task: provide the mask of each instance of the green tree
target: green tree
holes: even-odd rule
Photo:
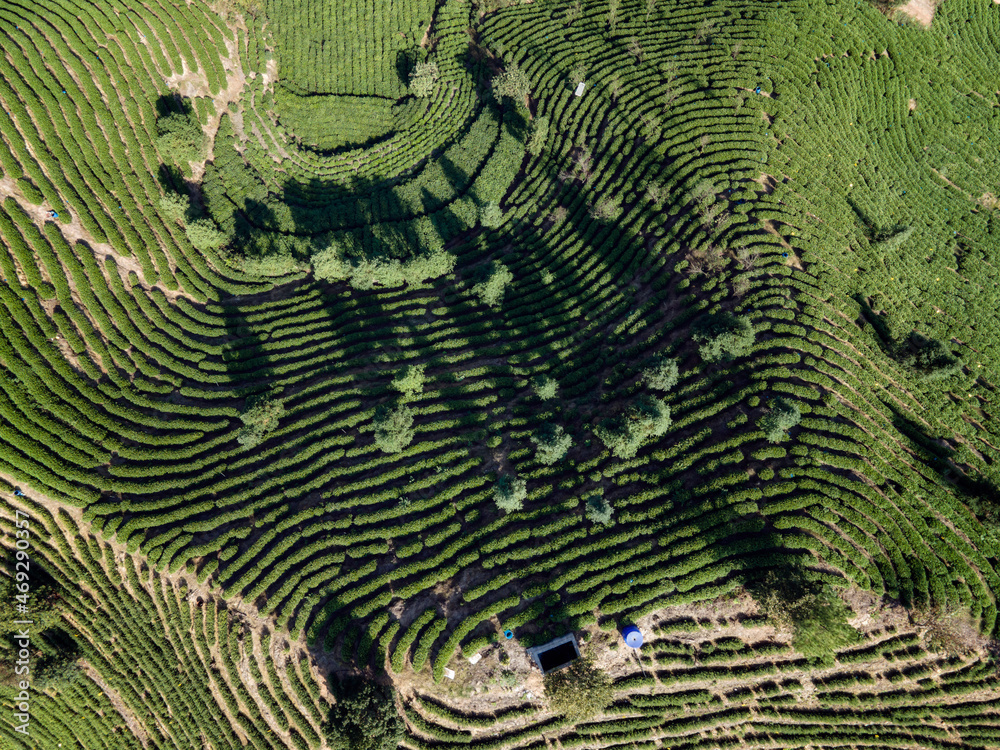
[[[660,182],[655,181],[648,183],[646,189],[646,197],[657,209],[661,207],[667,196],[667,188]]]
[[[798,564],[791,564],[778,571],[771,570],[762,578],[747,584],[747,588],[757,601],[761,609],[778,629],[791,629],[793,633],[792,646],[818,666],[833,666],[835,651],[860,639],[859,634],[847,621],[853,613],[830,585],[813,577]]]
[[[270,394],[249,398],[240,416],[243,426],[237,433],[237,440],[246,450],[257,446],[265,439],[267,435],[275,430],[285,413],[283,402]]]
[[[353,237],[347,235],[336,239],[325,248],[311,255],[311,264],[314,276],[321,281],[338,281],[347,280],[353,288],[361,290],[371,289],[377,286],[392,287],[408,284],[417,284],[427,280],[447,275],[454,270],[455,257],[440,247],[419,254],[404,261],[396,258],[373,258],[364,256]]]
[[[498,102],[503,97],[509,97],[522,106],[526,104],[526,99],[531,89],[531,84],[527,74],[522,71],[516,63],[510,63],[504,72],[494,76],[491,82],[491,87]]]
[[[264,8],[265,0],[216,0],[215,9],[225,18],[231,13],[246,13],[253,17],[263,14]]]
[[[381,450],[387,453],[399,453],[411,443],[415,435],[414,420],[414,411],[404,404],[400,404],[394,407],[383,406],[376,413],[374,424],[375,429],[374,434],[375,443]]]
[[[354,678],[338,681],[331,677],[328,683],[336,702],[331,708],[323,727],[327,746],[332,750],[396,750],[404,735],[404,724],[397,710],[392,690],[360,678]]]
[[[403,369],[391,383],[392,387],[400,392],[406,397],[412,397],[418,395],[423,392],[425,381],[425,365],[422,364],[418,365],[410,365]]]
[[[244,256],[239,260],[239,264],[247,274],[258,276],[273,277],[285,275],[298,269],[298,264],[290,251],[277,248],[273,251],[265,254]]]
[[[609,502],[602,496],[604,495],[599,493],[587,497],[584,504],[584,508],[585,516],[591,521],[598,524],[609,525],[613,524],[613,509]]]
[[[622,208],[620,201],[615,197],[604,195],[597,200],[594,204],[589,207],[588,212],[596,220],[608,222],[616,220],[621,214]]]
[[[629,39],[627,46],[627,50],[630,55],[634,56],[639,64],[642,64],[645,53],[644,49],[638,37],[634,36]]]
[[[540,375],[531,379],[530,386],[537,397],[544,401],[552,399],[557,395],[558,387],[557,381],[553,378],[547,375]]]
[[[648,439],[663,436],[672,423],[669,407],[659,399],[645,394],[638,397],[635,401],[624,413],[600,423],[594,428],[594,433],[615,456],[621,459],[626,459],[634,457],[643,443]]]
[[[31,615],[34,631],[42,631],[58,626],[62,621],[60,602],[61,598],[54,580],[41,567],[35,572],[36,565],[32,565],[32,576],[26,591],[19,590],[17,582],[8,574],[0,576],[0,639],[6,639],[22,628],[13,622],[25,619],[18,614],[17,607],[24,603]]]
[[[769,410],[757,421],[757,425],[765,434],[766,439],[771,443],[777,443],[783,441],[788,435],[788,431],[799,423],[801,419],[801,412],[797,404],[785,398],[778,398],[771,402]]]
[[[884,255],[895,251],[913,235],[915,228],[911,226],[905,226],[901,227],[895,227],[876,234],[877,239],[873,243],[873,249],[880,255]]]
[[[548,116],[540,116],[533,121],[532,125],[530,138],[528,142],[527,149],[532,155],[536,156],[540,154],[548,138],[550,123]]]
[[[669,391],[675,386],[679,378],[679,369],[677,361],[664,355],[657,355],[651,359],[650,363],[642,372],[642,379],[648,387],[663,391]]]
[[[177,192],[169,191],[159,200],[159,206],[161,213],[167,221],[179,222],[183,222],[190,210],[190,200],[188,196]]]
[[[563,427],[546,423],[529,438],[536,446],[536,459],[545,466],[554,464],[564,457],[573,443],[572,437],[566,433]]]
[[[164,161],[182,166],[191,161],[196,161],[204,158],[206,149],[206,137],[193,112],[172,112],[157,119],[157,133],[156,146]]]
[[[617,28],[618,23],[621,0],[609,0],[609,3],[607,15],[607,23],[612,33],[615,33]]]
[[[711,179],[707,178],[701,178],[694,186],[688,195],[688,200],[694,202],[697,207],[702,207],[712,204],[716,199],[718,189]]]
[[[480,222],[484,227],[491,228],[497,228],[503,221],[503,212],[498,203],[494,202],[489,202],[480,209]]]
[[[947,345],[939,339],[930,339],[914,334],[910,338],[910,343],[898,347],[900,354],[896,357],[899,361],[915,370],[918,374],[920,380],[927,381],[933,381],[947,378],[961,373],[964,363],[959,357],[955,356]]]
[[[26,591],[18,587],[26,582],[17,582],[10,574],[0,575],[0,685],[13,686],[25,678],[14,671],[15,660],[19,645],[12,639],[24,626],[15,623],[26,618],[16,608],[25,603],[30,613],[32,636],[29,651],[29,669],[34,686],[39,689],[64,685],[78,677],[79,673],[77,662],[80,655],[79,645],[63,627],[63,593],[57,583],[36,560],[32,558],[30,583]]]
[[[472,291],[483,303],[491,307],[499,306],[503,298],[507,286],[513,279],[513,275],[506,266],[498,261],[492,261],[486,268],[481,281],[472,287]]]
[[[512,475],[503,474],[498,480],[494,488],[494,500],[498,508],[508,513],[521,509],[527,496],[526,480]]]
[[[754,329],[747,318],[726,313],[717,313],[699,319],[693,327],[692,338],[700,343],[699,352],[706,362],[726,361],[748,354],[754,342]]]
[[[600,715],[612,701],[614,696],[610,678],[588,658],[579,658],[564,669],[545,675],[544,680],[545,693],[552,711],[567,718],[572,724],[579,724]]]
[[[226,234],[222,233],[210,218],[201,218],[187,224],[185,232],[193,247],[201,252],[222,248],[227,242]]]
[[[349,235],[344,235],[331,241],[325,248],[314,253],[311,258],[311,263],[314,275],[317,279],[325,281],[335,281],[346,280],[351,276],[353,269],[352,265],[347,256],[355,248],[353,237]]]
[[[426,61],[417,63],[410,75],[409,82],[409,91],[415,96],[419,98],[427,98],[434,92],[439,75],[439,69],[435,62]]]

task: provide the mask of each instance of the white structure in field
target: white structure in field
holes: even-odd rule
[[[585,88],[585,82],[579,82],[575,90],[575,96],[580,97],[583,95]]]

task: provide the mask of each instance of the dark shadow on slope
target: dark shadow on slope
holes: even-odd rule
[[[453,220],[444,212],[433,212],[431,222],[442,242],[453,242],[461,264],[460,277],[467,278],[485,263],[497,259],[515,266],[527,254],[554,259],[564,293],[548,288],[537,269],[522,268],[498,311],[479,304],[467,289],[449,290],[447,282],[434,283],[432,293],[400,287],[391,302],[428,301],[447,305],[462,323],[458,335],[475,332],[458,352],[475,351],[464,367],[483,366],[507,379],[497,388],[504,402],[518,397],[520,386],[511,385],[517,368],[548,366],[570,384],[564,389],[578,416],[573,418],[578,442],[582,447],[589,424],[617,404],[618,396],[611,392],[606,407],[597,395],[627,346],[641,347],[643,341],[621,334],[610,344],[614,330],[634,309],[628,294],[599,313],[587,307],[582,317],[574,301],[589,300],[606,287],[625,293],[632,284],[647,292],[651,279],[636,280],[653,272],[651,241],[636,227],[607,226],[588,218],[584,190],[560,184],[554,170],[535,177],[556,186],[553,206],[564,205],[571,216],[569,232],[551,236],[526,219],[492,233],[476,230],[450,235]],[[385,186],[356,181],[346,188],[315,181],[286,184],[282,199],[293,219],[291,230],[277,231],[266,204],[250,202],[238,209],[242,241],[265,258],[288,254],[299,263],[326,247],[333,229],[359,234],[361,247],[375,258],[393,257],[396,247],[410,243],[404,228],[392,226],[377,234],[367,229],[380,217],[397,211],[396,194]],[[346,344],[344,359],[312,367],[300,380],[315,386],[336,375],[349,375],[361,382],[366,409],[373,399],[390,396],[386,386],[392,362],[375,362],[398,305],[387,311],[381,296],[370,290],[352,290],[345,281],[317,284],[295,282],[274,291],[278,299],[319,289],[330,320],[309,323],[319,332],[325,325],[336,331],[338,347]],[[232,302],[231,380],[249,392],[266,385],[276,368],[293,368],[295,353],[286,358],[269,357],[261,322],[247,320],[266,295]],[[736,560],[722,581],[736,580],[742,567],[781,566],[786,557],[771,551],[781,541],[753,518],[725,518],[723,538],[712,542],[714,559]],[[665,476],[650,476],[647,481],[676,483],[677,492],[658,500],[665,512],[676,506],[693,512],[698,535],[718,531],[722,501],[717,490],[696,497],[684,484],[704,483],[705,477],[688,468]],[[651,598],[651,590],[670,581],[632,584],[635,573],[618,572],[599,588],[605,601],[628,597],[622,618]],[[304,599],[298,606],[317,606],[314,617],[345,618],[350,608],[324,587],[311,588],[318,600]],[[685,319],[655,345],[692,360]],[[541,585],[567,570],[562,565],[495,592],[498,598],[533,585]],[[465,533],[499,516],[487,499],[477,520],[458,519]],[[438,356],[432,341],[418,337],[407,349],[423,358]],[[362,619],[343,631],[357,629],[346,651],[349,661],[363,645]],[[559,251],[582,236],[584,267]],[[708,374],[709,385],[724,390],[739,374],[720,372]],[[449,610],[457,619],[482,610],[482,602]],[[246,491],[248,504],[262,499],[261,489],[239,485],[235,491]],[[342,519],[349,511],[337,507],[321,516],[323,521]],[[624,498],[631,488],[607,482],[610,492]],[[504,531],[528,525],[524,519],[513,516]],[[615,526],[592,534],[597,541],[616,534]],[[259,531],[239,543],[241,553],[259,538]],[[672,288],[667,301],[675,304],[687,294]],[[374,576],[383,574],[392,562],[384,555]],[[584,453],[588,460],[601,451],[596,440]],[[539,559],[547,556],[547,539],[539,539]],[[287,574],[267,588],[274,593],[287,579]],[[287,440],[310,437],[317,428],[313,424],[309,434],[285,436]],[[426,211],[434,198],[424,193],[420,198]],[[669,276],[669,264],[655,271],[656,277]],[[347,558],[346,573],[361,565]],[[533,469],[527,459],[518,463],[518,469]],[[339,317],[355,301],[346,322]],[[376,513],[388,506],[380,504],[365,510]],[[472,574],[482,575],[482,567],[468,566]],[[330,534],[330,551],[336,548],[336,534]],[[465,395],[462,385],[455,384],[455,395]],[[377,479],[378,470],[358,480]],[[554,507],[553,513],[580,512]],[[263,363],[263,379],[253,367]],[[597,281],[588,274],[593,267],[598,270]],[[526,290],[528,280],[541,283]],[[242,573],[254,561],[243,561]],[[275,236],[263,240],[256,232]],[[686,309],[678,317],[695,315]],[[392,582],[396,588],[411,581]],[[303,533],[296,527],[284,533]],[[295,479],[303,484],[312,476]]]
[[[893,426],[912,441],[917,446],[918,454],[926,468],[930,470],[938,481],[954,489],[961,499],[986,527],[996,529],[1000,524],[1000,489],[993,479],[959,465],[956,461],[956,450],[944,439],[932,437],[923,426],[903,413],[890,406],[893,413]],[[982,550],[989,555],[988,550]]]
[[[925,336],[916,331],[912,331],[905,337],[895,337],[887,321],[887,313],[875,313],[865,295],[857,294],[852,298],[860,305],[861,315],[856,323],[861,327],[862,322],[868,323],[873,329],[875,341],[883,352],[898,363],[909,368],[919,382],[939,381],[961,373],[963,366],[962,360],[952,352],[946,342]]]

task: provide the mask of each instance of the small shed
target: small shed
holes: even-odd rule
[[[576,97],[580,97],[583,95],[585,88],[585,82],[579,82],[575,89],[574,93]]]
[[[570,633],[554,639],[542,645],[527,649],[528,655],[532,658],[543,674],[547,674],[562,669],[580,657],[580,652],[574,635]]]

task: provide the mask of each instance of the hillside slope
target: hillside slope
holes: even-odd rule
[[[871,700],[848,724],[888,712],[914,746],[991,741],[994,725],[960,728],[966,687],[995,719],[992,667],[984,645],[997,631],[998,501],[996,383],[1000,370],[996,208],[1000,7],[980,0],[947,0],[926,28],[858,2],[659,2],[399,3],[370,24],[364,2],[329,24],[333,3],[270,1],[251,14],[201,3],[47,0],[31,6],[0,0],[0,315],[0,474],[29,500],[3,495],[5,511],[33,499],[79,510],[73,521],[106,540],[43,553],[54,575],[80,564],[98,581],[108,542],[124,552],[148,596],[182,578],[256,615],[325,665],[389,675],[400,687],[411,732],[406,744],[533,744],[543,735],[567,745],[688,737],[680,698],[649,699],[689,679],[710,692],[696,743],[784,743],[755,733],[758,721],[815,723]],[[679,658],[695,676],[677,675],[666,633],[651,648],[649,678],[623,670],[614,715],[582,730],[540,713],[541,724],[465,725],[431,700],[463,650],[492,649],[474,683],[502,668],[492,637],[509,628],[521,643],[569,629],[598,635],[635,620],[655,629],[681,609],[744,600],[771,572],[793,569],[853,602],[863,593],[905,612],[892,633],[873,625],[854,677],[820,674],[780,627],[765,654],[735,652],[755,675],[790,669],[812,705],[801,715],[784,706],[799,689],[700,676],[703,660]],[[923,640],[928,621],[955,616],[977,635],[949,656]],[[116,668],[97,669],[78,699],[94,712]],[[436,66],[428,97],[409,94],[409,76],[422,61]],[[152,747],[182,742],[135,714]],[[246,740],[248,729],[234,720],[211,744]],[[318,718],[306,712],[300,742],[317,745]],[[897,678],[884,655],[914,646]],[[813,677],[849,687],[812,691]],[[747,649],[761,634],[739,631]]]

